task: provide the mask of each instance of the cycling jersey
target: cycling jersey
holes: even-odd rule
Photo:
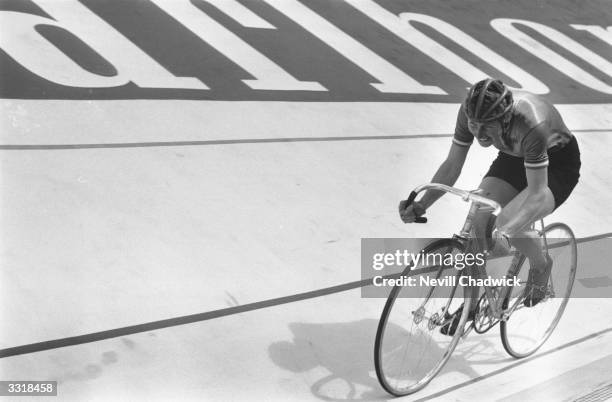
[[[512,112],[512,118],[508,132],[501,139],[502,147],[497,147],[501,152],[524,159],[524,167],[529,168],[540,168],[548,166],[548,153],[563,148],[574,137],[564,123],[559,113],[555,107],[543,98],[537,95],[522,91],[513,90],[514,103]],[[462,146],[471,146],[474,138],[468,127],[468,120],[462,104],[458,114],[453,143]]]

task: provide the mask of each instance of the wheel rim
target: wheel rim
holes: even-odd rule
[[[429,298],[418,298],[413,294],[409,297],[402,293],[415,290],[396,286],[389,297],[379,324],[376,340],[375,354],[376,372],[382,386],[390,393],[398,396],[413,393],[424,387],[442,368],[449,358],[459,339],[459,333],[452,337],[440,333],[440,325],[444,323],[443,310],[447,303],[450,289],[446,287],[435,288]],[[458,290],[449,308],[449,312],[454,312],[464,300],[463,294]],[[449,248],[449,244],[445,243],[447,249],[454,253],[461,252],[457,247]],[[465,309],[460,324],[460,329],[468,317]],[[446,275],[455,275],[457,271],[445,269]],[[431,288],[419,289],[425,297]],[[433,252],[435,248],[430,248],[428,252]]]
[[[549,254],[553,260],[553,265],[549,287],[549,296],[535,306],[527,308],[523,306],[521,294],[523,287],[518,291],[513,292],[513,297],[505,301],[504,309],[517,303],[518,308],[514,311],[508,320],[502,323],[501,328],[502,341],[506,350],[514,357],[524,357],[530,355],[539,349],[552,333],[560,320],[569,299],[575,276],[577,260],[577,245],[571,229],[565,224],[554,224],[546,227],[545,231],[549,246]],[[529,262],[525,260],[519,274],[522,283],[526,281],[529,269]]]

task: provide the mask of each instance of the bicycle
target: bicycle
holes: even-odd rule
[[[425,266],[418,270],[411,266],[405,267],[401,275],[432,273],[439,280],[446,271],[446,277],[455,276],[454,286],[430,286],[421,288],[422,296],[401,297],[407,287],[399,285],[393,287],[386,301],[377,329],[374,353],[376,374],[380,383],[386,391],[395,396],[404,396],[421,390],[439,373],[450,358],[459,341],[471,332],[485,333],[499,323],[502,343],[507,353],[516,358],[523,358],[536,352],[550,336],[560,320],[569,299],[576,272],[577,260],[577,246],[573,231],[564,223],[554,223],[547,226],[540,219],[541,229],[537,230],[532,226],[540,236],[544,252],[553,259],[553,271],[568,273],[561,278],[549,279],[545,298],[533,307],[524,307],[523,300],[527,297],[522,286],[483,286],[485,292],[478,298],[480,287],[472,287],[465,291],[459,286],[461,276],[486,278],[486,262],[480,267],[469,270],[450,269],[442,264]],[[501,212],[501,206],[496,202],[480,195],[479,190],[467,191],[440,184],[430,183],[418,187],[411,193],[407,201],[409,206],[421,191],[429,189],[439,190],[459,196],[466,202],[471,202],[468,215],[460,232],[449,239],[435,240],[422,249],[422,253],[429,254],[458,255],[470,250],[483,250],[473,232],[473,218],[478,211],[489,211],[496,216]],[[504,278],[516,278],[524,285],[529,269],[523,269],[527,258],[513,248],[508,256],[512,260]],[[450,313],[462,303],[464,307],[454,335],[450,336],[442,333],[441,328],[450,325],[453,318]],[[478,300],[474,318],[466,328],[474,294]],[[427,217],[417,217],[416,223],[427,223]],[[487,239],[490,243],[492,225],[489,225]],[[485,245],[484,251],[487,255],[489,251]]]

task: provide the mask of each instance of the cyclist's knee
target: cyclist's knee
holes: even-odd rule
[[[493,229],[495,224],[496,218],[491,212],[478,212],[475,216],[473,221],[473,225],[475,232],[478,237],[483,237],[491,233],[486,233]]]
[[[487,239],[491,237],[491,233],[495,226],[496,217],[492,213],[488,212],[478,212],[474,217],[473,221],[473,225],[474,233],[478,241],[481,250],[482,249],[489,248],[490,244],[487,243]]]

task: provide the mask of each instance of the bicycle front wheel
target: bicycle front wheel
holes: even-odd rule
[[[513,357],[522,358],[531,355],[539,349],[552,333],[562,316],[569,299],[573,285],[577,266],[577,244],[573,233],[567,225],[560,223],[555,223],[545,227],[544,231],[548,252],[553,261],[552,271],[545,298],[533,307],[527,307],[523,305],[524,296],[523,291],[524,287],[517,288],[503,300],[503,309],[512,312],[507,320],[501,322],[500,328],[502,344],[507,352]],[[529,267],[528,261],[523,256],[519,270],[519,280],[524,284],[527,278]]]
[[[393,395],[401,396],[413,393],[425,387],[443,367],[450,357],[462,334],[468,315],[471,299],[463,293],[462,286],[447,286],[452,280],[448,280],[445,286],[421,286],[411,287],[395,286],[389,295],[380,319],[375,341],[375,366],[378,379],[383,388]],[[457,241],[448,239],[434,241],[422,250],[422,255],[454,255],[463,253],[463,246]],[[457,280],[461,273],[451,266],[442,264],[434,265],[422,269],[431,273],[419,273],[418,269],[411,270],[417,276],[424,275],[442,280],[453,277]],[[444,335],[441,331],[442,326],[450,324],[450,314],[456,310],[464,301],[464,308],[454,336]],[[403,274],[406,275],[411,271],[407,268]]]

